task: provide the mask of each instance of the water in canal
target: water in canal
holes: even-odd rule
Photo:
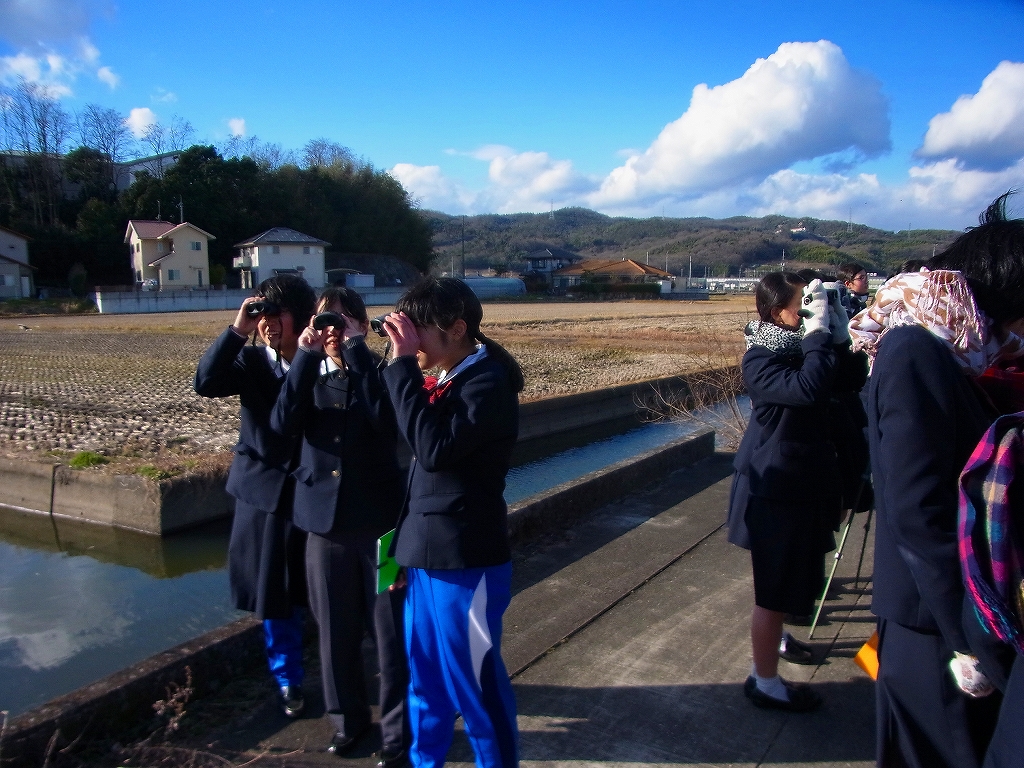
[[[230,607],[225,563],[229,521],[221,521],[165,538],[132,533],[104,526],[79,524],[20,513],[0,507],[0,710],[8,710],[12,716],[244,615]],[[516,466],[509,472],[506,498],[510,503],[669,442],[701,428],[685,421],[649,424]]]

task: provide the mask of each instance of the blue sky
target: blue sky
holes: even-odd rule
[[[200,140],[223,146],[233,134],[298,150],[312,138],[331,138],[400,180],[423,207],[454,213],[508,213],[580,205],[615,215],[715,216],[781,214],[853,220],[888,229],[969,226],[986,203],[1009,187],[1024,187],[1024,3],[1020,0],[866,0],[845,4],[814,2],[518,2],[505,7],[483,2],[273,2],[52,0],[0,0],[0,81],[9,85],[19,76],[42,82],[74,113],[90,102],[120,110],[138,133],[151,121],[189,120]]]

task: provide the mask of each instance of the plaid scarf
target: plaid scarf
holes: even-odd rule
[[[748,350],[755,345],[762,346],[777,354],[789,356],[802,356],[803,352],[801,343],[803,338],[803,330],[797,331],[791,331],[780,327],[772,323],[759,320],[751,320],[744,329],[744,340]]]
[[[1024,508],[1020,503],[1024,489],[1019,482],[1014,487],[1015,473],[1024,463],[1024,412],[999,417],[980,441],[960,477],[958,526],[960,561],[966,588],[983,626],[1002,641],[1013,646],[1018,653],[1024,654],[1024,529]]]
[[[990,332],[991,322],[977,306],[966,280],[960,272],[948,270],[922,271],[915,273],[906,273],[895,276],[878,289],[873,305],[861,311],[851,320],[849,326],[854,351],[865,350],[872,366],[880,342],[888,330],[899,326],[916,325],[924,327],[944,343],[967,373],[978,377],[998,359],[1012,358],[1024,354],[1024,341],[1010,333],[1002,343]]]

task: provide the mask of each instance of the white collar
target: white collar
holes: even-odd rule
[[[450,380],[471,365],[487,356],[486,346],[478,343],[476,352],[468,356],[453,368],[451,372],[441,371],[441,375],[438,380],[438,386]]]
[[[332,358],[328,356],[321,362],[320,369],[321,375],[326,375],[342,369]]]
[[[268,360],[275,371],[280,367],[280,370],[286,374],[290,367],[290,363],[282,357],[280,355],[277,351],[268,346],[264,347]]]

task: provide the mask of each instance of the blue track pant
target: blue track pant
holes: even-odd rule
[[[292,616],[286,619],[267,619],[263,620],[265,641],[270,671],[279,687],[288,686],[301,687],[303,680],[303,666],[302,662],[304,613],[302,608],[293,608]]]
[[[408,582],[405,617],[405,633],[410,675],[408,708],[412,743],[409,755],[414,768],[438,768],[443,765],[453,737],[454,715],[461,713],[479,768],[514,768],[518,763],[518,739],[514,694],[500,652],[503,613],[510,602],[511,563],[498,566],[455,570],[406,569]]]

